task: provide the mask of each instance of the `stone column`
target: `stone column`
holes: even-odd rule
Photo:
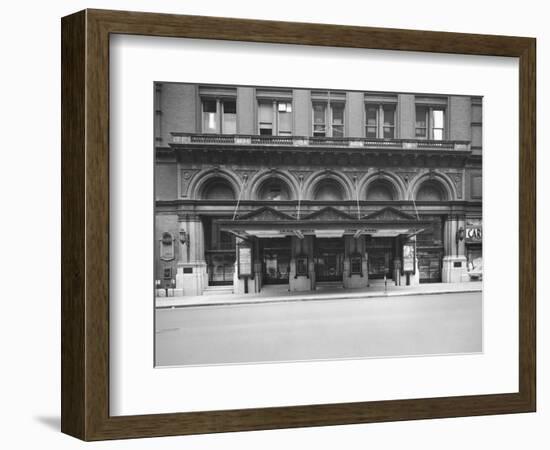
[[[315,260],[315,254],[314,250],[315,240],[315,236],[309,235],[310,236],[305,236],[305,240],[308,258],[308,262],[309,268],[308,266],[310,285],[310,290],[316,290],[316,283]]]
[[[420,281],[419,265],[418,263],[419,261],[417,256],[415,256],[415,269],[414,273],[411,273],[409,279],[409,285],[412,286],[418,286],[420,283],[419,279]]]
[[[397,257],[393,259],[393,279],[394,283],[397,287],[401,285],[401,258]]]
[[[254,293],[260,293],[263,285],[263,265],[262,256],[260,253],[260,238],[254,238],[253,257],[254,282]]]
[[[394,239],[394,248],[393,271],[393,281],[396,286],[400,286],[402,284],[401,275],[401,267],[402,259],[401,261],[402,251],[402,240],[399,236]]]
[[[447,283],[457,283],[467,281],[467,269],[465,251],[464,237],[460,241],[457,237],[459,230],[465,230],[465,221],[463,216],[451,215],[447,217],[444,226],[444,250],[445,254],[443,259],[442,274],[442,282]]]
[[[177,263],[176,286],[175,295],[184,296],[193,296],[202,295],[204,289],[208,284],[208,278],[206,267],[204,241],[204,232],[201,219],[197,215],[191,214],[186,214],[179,217],[179,223],[180,235],[176,237],[180,246],[180,258]]]
[[[343,287],[347,288],[351,287],[348,278],[350,277],[351,269],[350,259],[351,255],[354,251],[354,246],[353,237],[349,236],[343,236],[342,238],[344,241],[344,255],[342,272],[343,282]]]
[[[291,257],[289,279],[289,291],[309,291],[313,289],[315,284],[314,278],[315,278],[313,255],[313,236],[306,236],[302,239],[295,237],[291,237]],[[297,257],[301,256],[305,254],[308,258],[308,275],[297,275]]]
[[[365,250],[365,237],[361,236],[355,239],[353,236],[344,236],[345,242],[345,258],[343,278],[343,284],[345,288],[363,288],[368,286],[368,268]],[[361,254],[361,274],[351,274],[351,256],[356,253]]]

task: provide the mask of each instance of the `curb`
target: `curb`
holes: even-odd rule
[[[368,298],[382,298],[408,296],[431,295],[455,293],[469,293],[482,292],[482,288],[476,288],[472,289],[450,290],[419,292],[384,292],[368,293],[346,294],[330,297],[312,297],[314,296],[300,297],[270,298],[241,301],[227,301],[201,302],[160,306],[155,306],[155,309],[170,309],[194,307],[223,306],[255,304],[266,304],[296,302],[317,301],[340,300],[360,300]]]

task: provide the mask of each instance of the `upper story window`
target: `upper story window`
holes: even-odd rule
[[[236,107],[236,100],[231,98],[230,99],[222,98],[202,98],[202,133],[236,134],[236,118],[237,114]]]
[[[346,93],[341,91],[323,91],[311,90],[312,110],[312,135],[315,137],[344,137],[345,129],[345,117]]]
[[[441,140],[445,140],[445,108],[441,106],[416,105],[415,137],[420,139]]]
[[[369,138],[380,138],[391,139],[395,138],[396,107],[395,104],[372,104],[366,103],[366,112],[365,116],[366,120],[365,129],[365,136]]]
[[[288,136],[292,135],[292,102],[287,100],[260,100],[258,104],[259,135],[271,135]]]
[[[313,103],[313,136],[318,137],[344,137],[344,119],[345,103],[339,101],[335,102],[322,102],[318,101]]]

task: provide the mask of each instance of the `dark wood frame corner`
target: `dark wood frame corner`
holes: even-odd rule
[[[62,370],[62,431],[85,440],[95,440],[330,425],[525,412],[535,411],[536,361],[535,305],[536,295],[536,214],[535,105],[536,41],[531,38],[343,26],[98,10],[86,10],[62,18]],[[520,70],[520,114],[519,291],[519,389],[517,393],[281,407],[254,409],[114,417],[109,415],[109,54],[109,34],[126,34],[359,48],[518,57]]]

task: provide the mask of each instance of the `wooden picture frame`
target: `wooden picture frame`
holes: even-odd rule
[[[536,287],[536,216],[535,107],[536,41],[532,38],[281,22],[99,10],[87,10],[62,18],[62,352],[62,432],[86,440],[97,440],[331,425],[526,412],[536,411],[536,346],[535,313]],[[109,35],[118,33],[139,35],[391,50],[515,57],[519,58],[519,149],[520,187],[519,218],[519,391],[514,393],[264,408],[254,409],[192,412],[133,416],[109,416]]]

